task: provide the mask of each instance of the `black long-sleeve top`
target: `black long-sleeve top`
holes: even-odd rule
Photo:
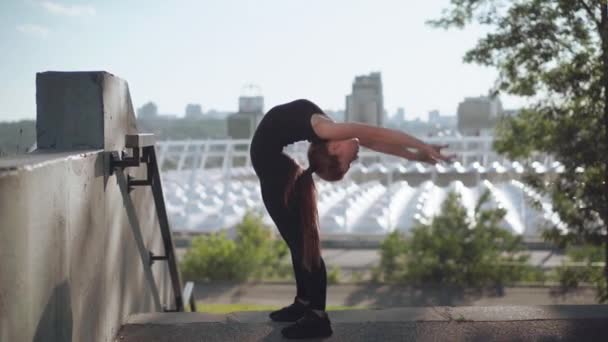
[[[288,174],[289,168],[294,167],[293,162],[283,151],[284,147],[297,141],[306,140],[310,142],[323,141],[315,134],[310,121],[313,114],[325,114],[317,105],[308,100],[301,99],[273,107],[266,113],[255,132],[251,145],[250,153],[252,164],[262,183],[270,179],[280,179]]]
[[[296,246],[300,235],[300,225],[297,207],[297,202],[288,208],[285,202],[285,194],[289,181],[299,166],[290,156],[282,151],[285,146],[297,141],[306,140],[311,142],[322,141],[316,134],[313,129],[310,121],[313,114],[325,114],[317,105],[307,100],[298,100],[274,107],[267,112],[257,128],[251,143],[250,152],[252,164],[260,182],[262,197],[266,208],[282,235],[292,246]]]

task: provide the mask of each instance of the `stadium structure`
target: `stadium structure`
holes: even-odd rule
[[[521,177],[529,171],[549,178],[563,170],[563,166],[549,156],[539,155],[524,162],[507,160],[492,149],[493,137],[444,137],[428,137],[425,142],[450,145],[445,153],[458,155],[454,163],[433,165],[410,161],[364,149],[345,178],[339,182],[326,182],[316,177],[321,236],[362,237],[381,237],[395,230],[407,232],[418,223],[427,223],[438,213],[448,193],[452,191],[458,194],[471,219],[479,197],[487,190],[491,194],[486,206],[503,208],[507,211],[501,226],[527,240],[537,240],[543,227],[548,225],[566,228],[552,208],[551,201],[522,182]],[[174,231],[185,233],[209,233],[234,227],[248,211],[260,214],[269,225],[272,221],[264,209],[258,182],[249,160],[249,140],[191,140],[158,142],[159,162],[162,168],[167,208]],[[307,142],[300,142],[287,147],[285,151],[303,166],[307,166],[306,156]]]

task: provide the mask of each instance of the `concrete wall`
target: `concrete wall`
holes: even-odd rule
[[[133,200],[145,246],[157,254],[164,254],[151,191],[148,187],[141,187],[128,194],[119,187],[128,174],[141,178],[145,177],[145,166],[109,175],[109,152],[124,148],[124,134],[137,131],[127,83],[105,72],[88,73],[44,73],[37,76],[38,134],[44,142],[35,154],[17,159],[0,159],[0,341],[111,341],[129,314],[156,311],[155,305],[123,201]],[[160,293],[161,303],[173,306],[168,269],[164,261],[153,264],[155,281]]]

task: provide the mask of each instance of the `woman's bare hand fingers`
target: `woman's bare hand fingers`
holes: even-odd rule
[[[418,157],[417,160],[423,162],[431,164],[435,164],[443,162],[453,162],[456,157],[456,154],[445,155],[441,153],[441,149],[449,147],[449,144],[441,144],[443,145],[435,144],[429,144],[424,148],[419,149],[416,153]]]
[[[447,155],[441,154],[441,153],[437,151],[433,151],[429,154],[431,158],[437,162],[445,161],[446,162],[453,162],[456,156],[455,154]]]
[[[441,145],[435,144],[436,145],[432,145],[432,147],[436,152],[441,153],[441,150],[446,148],[450,146],[446,144]]]

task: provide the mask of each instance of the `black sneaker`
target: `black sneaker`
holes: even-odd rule
[[[326,313],[324,317],[320,317],[311,310],[307,310],[303,317],[298,320],[293,324],[283,328],[281,332],[284,337],[290,339],[326,338],[333,334],[330,321]]]
[[[297,300],[297,296],[292,304],[279,310],[271,312],[269,316],[273,321],[280,322],[295,322],[299,319],[303,317],[308,307],[304,304]]]

